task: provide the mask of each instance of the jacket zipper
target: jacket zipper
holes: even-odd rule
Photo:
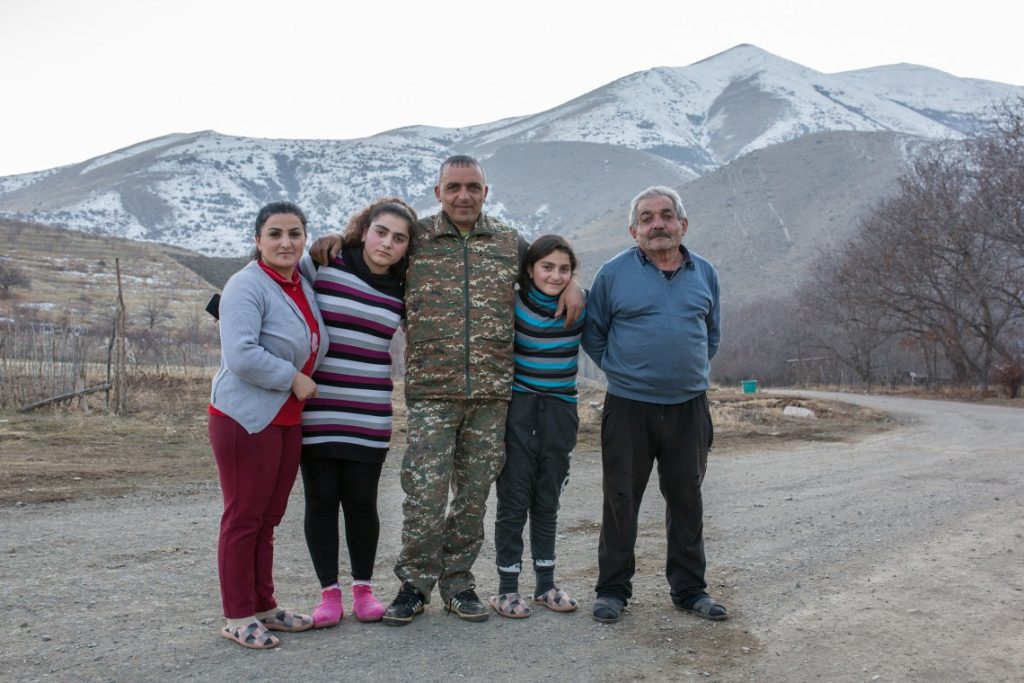
[[[471,323],[470,308],[468,248],[468,243],[469,235],[462,236],[464,268],[464,301],[465,323],[465,366],[466,388],[466,399],[470,398],[472,389],[470,371],[470,327]]]

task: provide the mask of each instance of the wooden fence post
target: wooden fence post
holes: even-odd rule
[[[106,387],[105,396],[105,408],[108,413],[111,411],[110,401],[111,397],[111,389],[113,385],[112,380],[112,362],[113,350],[115,343],[117,327],[117,313],[115,309],[115,315],[112,324],[111,332],[107,348],[106,361],[106,366],[105,383]]]
[[[115,357],[113,385],[114,411],[115,415],[123,415],[127,412],[126,360],[125,319],[126,315],[123,294],[119,258],[115,257],[115,263],[117,282],[117,310],[115,318]]]

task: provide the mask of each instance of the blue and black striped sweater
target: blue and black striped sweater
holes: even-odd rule
[[[576,375],[578,366],[577,359],[585,313],[569,328],[564,327],[565,316],[555,318],[554,314],[557,307],[557,297],[548,296],[532,286],[518,292],[515,305],[515,328],[514,351],[515,365],[512,391],[550,395],[572,403],[577,401]]]

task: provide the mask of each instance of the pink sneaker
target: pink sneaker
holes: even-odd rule
[[[372,586],[363,584],[352,586],[353,600],[353,610],[357,619],[363,622],[375,622],[381,620],[385,611],[385,607],[376,599],[373,593]]]
[[[312,615],[313,621],[314,628],[325,628],[338,625],[344,614],[344,607],[342,599],[342,592],[340,587],[336,586],[322,590],[320,603],[314,610]]]

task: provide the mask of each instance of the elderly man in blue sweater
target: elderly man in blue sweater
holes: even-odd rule
[[[628,230],[638,245],[609,260],[598,272],[588,299],[588,315],[581,346],[607,376],[608,387],[602,418],[603,516],[599,547],[599,571],[593,615],[599,622],[616,623],[632,594],[638,512],[655,460],[658,466],[661,492],[665,500],[668,547],[666,574],[674,604],[680,609],[711,620],[727,619],[727,610],[706,593],[701,488],[713,432],[706,391],[709,385],[710,360],[718,350],[721,335],[718,275],[713,265],[681,244],[688,224],[680,196],[668,187],[648,187],[632,200]]]

